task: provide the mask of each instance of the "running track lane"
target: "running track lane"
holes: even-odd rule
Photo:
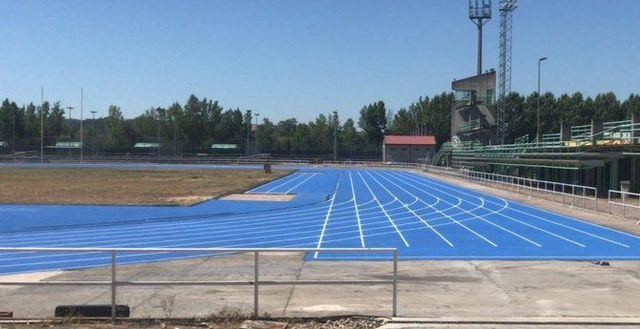
[[[504,199],[459,187],[410,172],[382,170],[319,169],[302,171],[254,189],[254,193],[296,194],[330,192],[324,201],[299,207],[283,208],[261,212],[189,216],[190,208],[182,208],[184,215],[181,220],[156,220],[148,222],[123,222],[116,224],[7,233],[0,233],[3,247],[244,247],[257,248],[280,247],[397,247],[401,259],[410,260],[454,259],[543,260],[640,260],[640,237]],[[0,253],[0,274],[60,269],[74,269],[109,265],[110,258],[106,253]],[[157,253],[153,254],[123,254],[118,257],[119,264],[130,264],[205,256],[178,254]],[[307,256],[312,260],[372,260],[390,256],[378,254],[341,254],[323,252]]]

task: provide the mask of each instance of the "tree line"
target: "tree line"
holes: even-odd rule
[[[211,144],[237,144],[239,154],[260,152],[293,157],[331,157],[335,145],[340,158],[379,158],[384,134],[419,135],[435,135],[438,144],[450,140],[450,112],[456,101],[453,93],[443,93],[430,97],[422,97],[405,108],[390,111],[382,100],[363,106],[356,121],[350,117],[342,121],[337,111],[321,114],[310,122],[299,122],[295,117],[274,122],[263,116],[257,126],[253,111],[236,108],[224,108],[216,101],[191,95],[184,104],[176,102],[166,107],[154,107],[131,119],[124,118],[121,107],[110,105],[106,116],[94,119],[85,115],[84,128],[84,153],[129,153],[136,143],[161,143],[164,155],[210,153]],[[44,133],[44,146],[66,141],[80,141],[80,120],[67,118],[66,108],[60,102],[19,105],[5,98],[0,109],[0,140],[5,142],[5,150],[26,151],[39,149],[41,125]],[[640,112],[640,95],[633,94],[621,102],[612,91],[585,98],[581,93],[563,94],[558,97],[546,92],[540,99],[541,109],[541,133],[558,132],[562,121],[575,125],[588,124],[592,118],[613,121],[628,119],[630,112]],[[516,137],[527,134],[535,137],[538,94],[534,93],[527,96],[512,93],[491,106],[505,106],[507,125],[507,141],[512,142]]]
[[[573,126],[590,124],[592,120],[600,120],[605,122],[626,120],[630,119],[631,113],[640,114],[640,94],[631,94],[623,101],[619,100],[614,92],[601,93],[593,97],[585,97],[582,93],[578,92],[571,94],[563,94],[557,97],[552,93],[548,92],[541,95],[540,100],[540,134],[559,133],[562,122]],[[512,142],[518,137],[528,134],[531,138],[535,138],[537,126],[537,114],[538,94],[534,92],[527,96],[513,92],[493,105],[495,107],[504,105],[506,122],[506,143]]]

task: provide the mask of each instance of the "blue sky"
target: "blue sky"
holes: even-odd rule
[[[218,99],[223,106],[254,110],[275,120],[293,116],[305,121],[336,108],[344,116],[357,117],[358,110],[368,103],[383,99],[392,110],[406,106],[420,97],[450,90],[450,80],[475,73],[476,36],[474,25],[467,19],[467,0],[384,0],[198,1],[194,0],[58,1],[1,0],[0,5],[0,39],[3,43],[0,58],[0,96],[20,102],[39,101],[41,84],[45,86],[45,99],[78,107],[80,86],[85,89],[85,110],[96,110],[103,116],[111,103],[121,106],[126,117],[133,117],[153,106],[166,106],[175,101],[184,102],[189,94]],[[640,92],[640,0],[623,0],[522,0],[514,16],[512,90],[528,93],[536,88],[536,59],[541,56],[549,56],[543,70],[543,89],[556,93],[581,91],[589,95],[611,90],[625,98],[632,92]],[[485,28],[485,68],[497,67],[498,25],[497,0],[494,0],[494,17]]]

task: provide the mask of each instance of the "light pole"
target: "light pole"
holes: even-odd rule
[[[72,110],[74,110],[74,107],[68,106],[65,108],[68,109],[69,113],[68,115],[69,125],[69,144],[67,145],[68,153],[69,157],[71,155],[71,151],[72,143],[74,140],[75,139],[72,132]]]
[[[249,147],[250,141],[250,133],[251,117],[250,119],[251,114],[251,110],[247,110],[245,114],[246,128],[246,138],[245,155],[248,156],[250,155],[250,151]]]
[[[536,140],[539,144],[541,138],[540,131],[540,113],[541,83],[541,62],[547,60],[547,57],[542,57],[538,59],[538,82],[537,87],[538,91],[537,108],[537,125]]]
[[[72,117],[72,110],[74,110],[74,107],[70,106],[67,106],[66,108],[68,111],[69,129],[69,136],[72,142],[74,138],[72,134],[72,121],[71,123]]]
[[[255,141],[254,154],[258,154],[258,149],[259,151],[258,144],[258,118],[260,115],[260,113],[255,113]]]
[[[44,100],[44,88],[45,87],[41,86],[41,95],[40,116],[40,161],[42,165],[44,162],[43,154],[44,148],[43,143],[44,145],[44,117],[43,112]]]
[[[83,113],[83,88],[81,88],[80,99],[80,161],[81,165],[83,164],[84,148],[83,126],[83,120],[84,122]]]
[[[98,112],[94,110],[89,111],[92,115],[92,154],[95,158],[95,140],[96,136],[95,121],[95,114]]]
[[[173,131],[174,157],[177,157],[177,123],[176,116],[174,115],[171,116],[173,125]]]
[[[338,124],[337,120],[338,116],[338,112],[337,111],[333,111],[333,116],[332,120],[334,127],[333,146],[333,160],[336,161],[337,159],[337,134]]]

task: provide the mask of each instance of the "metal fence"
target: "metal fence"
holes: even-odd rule
[[[371,161],[349,161],[351,160],[343,161],[322,161],[322,165],[341,166],[350,166],[375,167],[401,168],[410,168],[414,169],[418,168],[422,168],[426,165],[423,163],[399,162],[393,162]]]
[[[274,164],[297,165],[305,165],[310,164],[310,160],[292,159],[268,158],[234,157],[191,156],[179,157],[165,156],[143,155],[111,155],[85,156],[81,159],[80,157],[73,155],[69,156],[65,155],[45,155],[42,160],[39,155],[31,155],[27,156],[17,155],[0,157],[0,161],[5,162],[37,162],[54,163],[102,163],[106,162],[123,163],[157,163],[180,164],[227,164],[250,165],[261,165],[266,162]]]
[[[522,177],[475,171],[464,169],[456,169],[447,167],[427,166],[426,171],[452,176],[466,180],[475,182],[490,186],[498,186],[520,193],[547,199],[554,201],[597,211],[597,188],[592,187],[526,178]]]
[[[0,252],[12,252],[27,253],[38,252],[45,253],[78,253],[95,252],[110,253],[110,280],[94,281],[74,281],[70,280],[58,281],[0,281],[0,286],[79,286],[110,287],[111,301],[111,318],[114,322],[117,318],[116,310],[118,287],[131,286],[253,286],[254,292],[253,308],[254,316],[258,316],[259,312],[260,286],[305,285],[392,285],[392,315],[397,317],[398,279],[398,254],[396,248],[266,248],[262,249],[240,248],[30,248],[0,247]],[[254,253],[253,270],[253,280],[235,281],[228,280],[224,281],[145,281],[117,280],[117,255],[127,253],[155,253],[194,254],[203,255],[214,254]],[[331,253],[376,253],[391,254],[389,259],[393,262],[392,273],[392,279],[386,280],[260,280],[260,253],[276,253],[278,252]]]
[[[636,210],[640,213],[640,193],[627,192],[616,190],[608,190],[608,198],[607,202],[608,206],[608,213],[612,215],[612,206],[619,206],[622,210],[623,217],[626,218],[628,211],[627,209]]]

